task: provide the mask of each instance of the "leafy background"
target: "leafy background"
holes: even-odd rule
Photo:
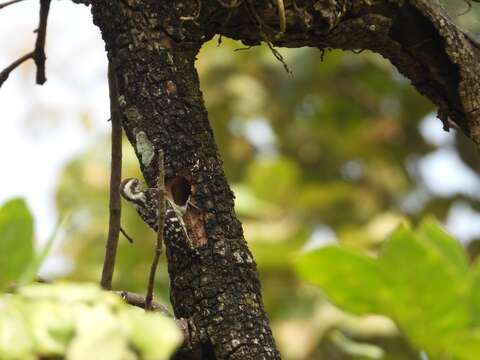
[[[463,270],[442,270],[443,265],[452,263],[435,250],[418,248],[425,226],[434,228],[433,243],[444,236],[434,225],[419,225],[426,216],[433,216],[448,226],[459,213],[467,219],[478,219],[480,182],[477,150],[462,134],[452,130],[447,134],[438,133],[442,124],[431,115],[435,109],[385,60],[366,51],[358,54],[330,50],[321,61],[319,51],[309,49],[281,50],[294,76],[287,75],[266,46],[241,51],[242,45],[224,38],[220,46],[215,39],[204,46],[197,62],[206,103],[227,176],[236,194],[236,210],[242,221],[247,240],[259,267],[265,303],[279,347],[285,359],[414,359],[437,358],[444,348],[436,348],[437,333],[419,317],[425,304],[439,305],[430,316],[435,319],[457,306],[448,296],[450,290],[454,297],[472,287],[475,270],[467,269],[480,248],[476,232],[456,234],[469,254],[467,259],[452,239],[446,242],[448,258],[457,256]],[[0,95],[0,103],[6,107],[18,89],[26,101],[18,115],[6,117],[12,123],[18,120],[28,141],[66,137],[63,144],[46,153],[47,158],[35,160],[33,147],[26,162],[16,162],[10,178],[22,178],[20,171],[36,161],[44,164],[29,176],[27,199],[34,199],[38,192],[55,193],[52,208],[45,212],[55,221],[71,214],[67,233],[42,270],[42,277],[79,281],[99,281],[106,235],[109,165],[109,149],[104,60],[101,48],[95,48],[82,37],[80,42],[69,41],[69,23],[63,21],[49,32],[49,81],[44,88],[32,90],[34,67],[25,66],[5,84],[7,93]],[[139,219],[129,205],[124,204],[122,225],[135,240],[134,245],[121,238],[114,287],[143,293],[155,236]],[[417,288],[390,305],[375,268],[382,262],[395,267],[388,284],[418,278]],[[467,7],[463,1],[445,1],[453,18],[474,33],[480,30],[480,6],[465,15],[457,17]],[[139,176],[138,163],[125,140],[124,177]],[[457,174],[455,167],[434,168],[432,158],[442,153],[446,162],[452,158],[466,167],[468,176]],[[161,263],[157,286],[159,299],[168,304],[168,282],[165,263]],[[385,240],[404,219],[420,230],[406,230],[385,245]],[[5,53],[13,58],[31,45],[28,35]],[[77,14],[79,8],[64,1],[53,4],[52,17],[54,22],[56,6],[67,14]],[[62,169],[48,170],[48,157],[64,152]],[[451,312],[452,321],[477,321],[459,310]],[[67,67],[77,56],[91,66]],[[41,185],[43,172],[53,173],[46,184]],[[16,17],[1,14],[12,27]],[[12,156],[2,155],[1,164],[9,164]],[[456,188],[441,186],[458,178]],[[36,220],[47,215],[33,208]],[[424,290],[434,279],[439,286]],[[474,221],[463,227],[475,229]],[[320,249],[304,257],[305,252]],[[479,335],[471,331],[472,340]]]

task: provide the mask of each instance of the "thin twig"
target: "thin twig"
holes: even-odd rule
[[[26,54],[20,58],[15,61],[0,72],[0,88],[3,84],[8,78],[11,72],[20,65],[27,60],[33,58],[33,52],[29,52],[31,53]]]
[[[272,32],[272,30],[262,19],[255,9],[254,5],[252,0],[247,0],[247,8],[252,16],[254,17],[257,22],[257,26],[260,34],[263,38],[272,53],[277,60],[281,62],[286,72],[292,75],[292,73],[280,52],[275,48],[273,44],[264,30],[264,28]]]
[[[10,5],[12,5],[19,2],[23,1],[25,0],[10,0],[12,1],[8,1],[4,3],[0,4],[0,9],[1,9]]]
[[[45,49],[46,34],[47,22],[51,0],[40,0],[40,4],[39,25],[37,31],[37,36],[34,50],[31,52],[24,55],[5,68],[0,74],[0,88],[8,78],[11,72],[28,59],[33,59],[36,65],[37,70],[36,75],[36,83],[40,85],[44,84],[46,82],[45,69],[45,65],[46,57],[44,47]],[[14,0],[0,5],[0,9],[4,7],[15,3],[22,0]]]
[[[109,213],[109,228],[101,281],[101,286],[105,289],[111,289],[112,282],[119,236],[121,229],[120,225],[121,213],[121,204],[120,191],[122,159],[122,133],[121,122],[118,107],[118,92],[112,62],[109,60],[108,71],[108,78],[110,97],[110,106],[112,130],[111,140],[111,163]]]
[[[129,304],[135,306],[145,309],[146,307],[146,302],[144,298],[140,295],[132,292],[124,291],[115,291],[115,293],[122,297],[123,300]],[[168,310],[166,306],[155,301],[152,301],[150,310],[159,312],[173,319],[173,316]]]
[[[124,227],[120,227],[120,232],[130,243],[134,243],[134,239],[130,236],[128,234],[123,228]]]
[[[145,300],[145,310],[151,310],[151,306],[153,298],[153,292],[156,270],[158,266],[159,259],[162,252],[163,236],[165,217],[165,194],[164,171],[164,155],[162,150],[160,150],[158,156],[158,179],[157,183],[158,195],[158,223],[156,244],[154,256],[151,266],[149,275],[147,292]]]

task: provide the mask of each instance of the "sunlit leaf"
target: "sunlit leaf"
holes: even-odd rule
[[[73,360],[80,360],[88,358],[95,358],[109,360],[125,359],[134,358],[128,347],[128,340],[127,333],[121,325],[120,321],[116,318],[109,308],[102,304],[98,304],[93,306],[87,306],[82,304],[74,306],[75,328],[76,334],[71,343],[67,351],[67,358]]]
[[[42,249],[39,254],[36,254],[33,260],[25,270],[18,281],[16,285],[21,286],[27,284],[35,280],[38,275],[38,271],[49,254],[56,240],[58,240],[59,232],[64,229],[69,218],[67,214],[61,222],[57,224],[54,231]]]
[[[0,290],[5,289],[19,278],[19,277],[30,264],[33,259],[33,218],[23,199],[13,199],[4,204],[0,209],[0,267],[1,271],[0,282]]]
[[[181,342],[182,336],[174,320],[157,313],[147,313],[143,310],[126,304],[115,294],[101,290],[99,286],[95,284],[52,283],[54,284],[32,284],[19,288],[17,293],[0,296],[0,360],[18,360],[44,358],[65,358],[71,360],[83,359],[130,360],[138,359],[153,360],[167,359]]]
[[[50,301],[40,300],[29,302],[27,310],[28,314],[29,324],[35,344],[35,352],[44,356],[51,356],[55,355],[59,356],[65,354],[67,347],[74,335],[74,320],[71,308],[67,305],[63,303],[57,303]]]
[[[436,357],[446,353],[451,354],[458,354],[462,344],[471,349],[476,349],[477,343],[476,337],[470,337],[468,342],[457,335],[465,332],[472,322],[471,315],[471,306],[478,310],[479,286],[476,282],[469,297],[470,278],[464,253],[454,239],[449,236],[433,221],[425,221],[416,232],[402,225],[388,239],[379,260],[356,254],[344,249],[333,247],[328,247],[306,255],[299,261],[298,268],[300,274],[303,278],[320,286],[335,303],[350,311],[362,313],[372,312],[386,315],[392,318],[411,341],[420,349],[426,350],[431,356]]]
[[[458,271],[456,263],[449,260],[437,250],[455,246],[448,243],[456,240],[444,238],[443,234],[440,238],[432,237],[427,241],[409,229],[401,227],[390,237],[385,246],[384,251],[380,259],[380,269],[385,276],[395,296],[393,302],[389,304],[389,314],[395,320],[417,345],[437,355],[441,353],[444,349],[446,338],[454,332],[462,329],[468,324],[469,318],[467,291],[467,285],[463,276]]]
[[[0,359],[5,360],[32,360],[37,358],[34,355],[34,344],[29,327],[28,326],[25,318],[22,313],[19,305],[17,301],[5,297],[0,299]]]
[[[386,295],[385,291],[386,287],[375,260],[335,246],[329,246],[313,252],[309,253],[301,258],[297,265],[297,269],[300,275],[307,281],[318,285],[325,290],[329,298],[336,304],[348,310],[359,314],[380,312],[383,307],[382,297]]]
[[[143,360],[166,360],[182,341],[182,335],[174,320],[157,313],[147,313],[141,309],[136,309],[132,308],[125,312],[121,312],[120,317],[128,329],[130,339],[136,350],[143,354]]]
[[[455,267],[459,274],[464,275],[467,273],[469,267],[465,252],[460,242],[456,241],[453,237],[444,231],[434,219],[427,219],[421,223],[417,233],[424,241],[428,242],[431,246],[437,250],[438,254],[442,256],[448,263]]]

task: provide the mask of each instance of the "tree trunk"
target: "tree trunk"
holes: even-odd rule
[[[191,191],[191,201],[185,217],[192,235],[192,243],[174,243],[166,239],[172,302],[176,317],[187,319],[198,339],[197,359],[280,359],[262,303],[256,266],[244,239],[241,225],[234,213],[233,195],[227,183],[204,105],[194,64],[195,58],[202,44],[217,34],[226,35],[252,46],[264,41],[274,45],[292,47],[309,46],[321,49],[338,48],[376,51],[387,58],[411,81],[418,91],[431,99],[439,108],[439,116],[447,129],[452,122],[459,126],[476,142],[480,142],[480,71],[478,46],[449,20],[434,0],[377,1],[367,0],[299,0],[295,1],[238,0],[92,0],[91,4],[95,23],[100,27],[118,84],[119,103],[123,127],[138,156],[141,168],[148,185],[154,187],[158,176],[157,155],[160,149],[164,150],[166,183],[174,200],[183,204]]]

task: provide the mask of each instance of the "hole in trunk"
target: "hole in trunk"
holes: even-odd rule
[[[187,202],[191,194],[191,185],[189,181],[185,178],[181,176],[176,176],[168,181],[167,186],[170,193],[171,197],[175,204],[180,206],[184,206]]]

